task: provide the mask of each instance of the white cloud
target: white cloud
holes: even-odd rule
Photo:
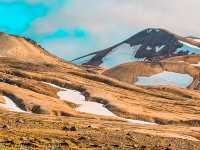
[[[96,49],[98,49],[109,46],[124,39],[133,34],[145,28],[150,27],[157,27],[164,28],[181,35],[193,35],[200,36],[200,32],[199,28],[200,24],[199,13],[200,0],[97,0],[74,0],[69,4],[65,5],[57,11],[50,14],[47,17],[39,19],[34,25],[32,29],[36,33],[40,34],[54,31],[59,28],[67,28],[67,29],[81,26],[91,33],[98,42]]]
[[[83,26],[92,32],[96,33],[109,32],[113,30],[119,29],[120,31],[127,28],[130,29],[140,29],[153,26],[167,28],[176,32],[176,31],[183,34],[188,33],[198,33],[199,31],[200,20],[199,17],[199,12],[200,0],[150,0],[152,1],[146,0],[101,0],[97,1],[91,0],[73,0],[70,6],[68,5],[65,6],[58,11],[51,14],[46,18],[38,21],[35,25],[40,27],[40,33],[41,30],[46,31],[52,30],[60,26],[67,26],[65,27],[74,26]],[[44,24],[46,26],[40,26]]]

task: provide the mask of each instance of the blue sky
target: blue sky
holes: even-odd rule
[[[194,35],[199,36],[200,32],[199,27],[200,23],[199,19],[199,8],[200,4],[199,0],[151,0],[98,0],[100,1],[92,0],[16,0],[0,0],[0,28],[1,32],[6,32],[12,34],[27,36],[35,40],[39,43],[46,49],[55,54],[67,60],[69,60],[88,53],[94,51],[103,49],[121,41],[141,30],[150,27],[158,27],[165,28],[182,35]],[[185,12],[185,8],[187,8],[187,13]]]

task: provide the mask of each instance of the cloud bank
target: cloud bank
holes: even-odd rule
[[[45,6],[49,9],[47,14],[39,17],[33,21],[24,34],[34,38],[52,52],[67,59],[71,59],[89,52],[99,50],[107,47],[126,39],[128,37],[145,28],[153,27],[164,28],[181,35],[186,36],[191,35],[196,36],[200,36],[199,26],[200,26],[199,12],[200,0],[97,0],[51,0],[47,1],[39,0],[20,0],[25,1],[30,5],[40,4]],[[14,2],[16,0],[9,0]]]

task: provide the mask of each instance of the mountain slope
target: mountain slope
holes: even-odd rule
[[[196,54],[200,54],[200,52],[199,43],[191,39],[182,37],[172,33],[166,30],[160,29],[147,29],[145,30],[140,32],[126,40],[109,48],[95,52],[79,58],[72,60],[72,62],[79,64],[92,65],[105,67],[110,68],[123,63],[141,60],[155,58],[162,59],[174,56],[185,55]]]
[[[20,54],[18,47],[23,48],[24,44],[21,40],[18,44],[13,44],[13,36],[9,35],[7,40],[4,41],[6,46],[12,44],[12,49],[8,48],[0,48],[1,54],[5,56],[0,58],[0,149],[86,149],[145,149],[157,149],[159,144],[159,149],[181,149],[198,148],[200,139],[199,131],[200,121],[199,115],[200,111],[200,93],[194,90],[168,87],[161,88],[149,87],[150,88],[139,87],[107,77],[75,65],[65,62],[50,55],[41,49],[41,56],[37,49],[31,50],[32,46],[22,50],[26,53],[26,57]],[[98,108],[89,104],[98,104]],[[96,110],[99,110],[100,115],[97,115]],[[32,43],[25,41],[29,46]],[[107,116],[104,112],[111,114]],[[32,56],[31,60],[28,56]],[[43,56],[44,60],[40,60]],[[147,122],[151,124],[143,124]]]
[[[64,64],[69,67],[78,68],[71,64],[67,62],[67,63],[63,60],[54,55],[50,54],[49,52],[44,49],[34,41],[30,39],[23,37],[11,35],[4,33],[0,33],[0,57],[3,58],[10,58],[26,62],[36,63],[51,64]]]

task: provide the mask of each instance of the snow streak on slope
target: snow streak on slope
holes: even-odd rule
[[[123,44],[122,44],[114,49],[107,55],[103,58],[103,64],[102,62],[101,66],[104,67],[110,68],[120,64],[127,63],[125,62],[137,61],[141,59],[139,59],[134,57],[137,51],[142,45],[136,45],[131,47],[130,44],[125,43]]]
[[[4,100],[5,100],[5,104],[0,104],[0,107],[2,107],[9,110],[9,111],[18,112],[26,112],[20,108],[9,98],[5,96],[3,96]]]
[[[54,84],[46,82],[42,82],[53,87],[60,89],[65,90],[65,88],[63,88]]]
[[[198,47],[189,43],[181,41],[178,41],[184,45],[182,47],[177,49],[176,53],[183,52],[188,52],[188,54],[200,54],[200,47]]]
[[[157,46],[155,47],[155,51],[158,52],[162,50],[165,46],[166,45],[161,45],[163,46]]]
[[[96,56],[96,54],[92,54],[94,55],[89,55],[87,56],[74,61],[73,62],[73,63],[78,64],[82,64],[86,63],[92,59],[92,58]]]
[[[200,62],[196,63],[198,64],[190,64],[193,66],[200,67]]]
[[[155,125],[155,123],[148,122],[137,120],[128,119],[122,118],[117,116],[106,108],[105,108],[103,104],[95,102],[86,101],[85,96],[81,94],[81,92],[74,90],[63,88],[53,84],[44,82],[44,83],[57,88],[62,89],[57,94],[61,100],[67,101],[79,105],[76,109],[77,111],[87,113],[98,115],[108,116],[112,117],[116,117],[118,119],[122,120],[135,124],[142,124]]]
[[[182,74],[178,73],[164,71],[164,72],[148,77],[138,77],[138,81],[134,84],[139,85],[144,85],[148,86],[157,85],[169,85],[185,88],[187,87],[192,83],[193,79],[190,75],[186,74]]]

